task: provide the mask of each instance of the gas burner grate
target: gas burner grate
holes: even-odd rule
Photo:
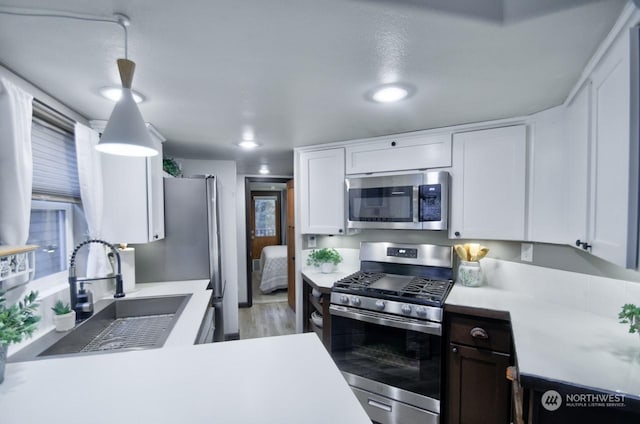
[[[434,301],[442,301],[446,296],[452,284],[452,281],[438,280],[432,280],[418,277],[414,277],[402,290],[403,295],[415,296],[416,298]]]
[[[383,273],[377,273],[359,271],[346,277],[334,283],[334,288],[347,289],[355,291],[365,290],[369,286],[378,280],[384,277],[386,275]]]

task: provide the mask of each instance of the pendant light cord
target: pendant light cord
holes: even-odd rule
[[[121,14],[115,14],[114,18],[109,18],[98,16],[47,10],[5,7],[0,6],[0,14],[16,16],[38,17],[49,18],[57,18],[83,21],[109,23],[118,25],[124,30],[124,47],[125,59],[128,59],[128,32],[127,28],[130,23],[129,18]]]

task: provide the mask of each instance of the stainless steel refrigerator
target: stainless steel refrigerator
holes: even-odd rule
[[[223,307],[224,287],[221,270],[220,227],[217,181],[215,175],[189,178],[164,178],[165,239],[135,246],[135,273],[137,282],[157,282],[183,280],[210,279],[209,287],[212,291],[211,303],[214,326],[213,341],[224,341]]]

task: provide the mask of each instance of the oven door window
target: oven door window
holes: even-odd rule
[[[413,222],[413,186],[401,186],[399,187],[357,188],[351,188],[349,191],[349,221],[398,222]]]
[[[440,400],[441,337],[427,334],[359,321],[339,316],[332,315],[332,357],[340,370],[390,386],[399,388],[434,399]]]

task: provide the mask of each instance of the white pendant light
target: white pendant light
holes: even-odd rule
[[[114,108],[96,149],[105,153],[128,156],[156,156],[158,152],[151,137],[132,94],[131,87],[136,63],[127,59],[117,59],[118,66],[122,83],[122,97],[116,104]]]
[[[100,139],[96,149],[105,153],[128,156],[154,156],[158,154],[158,150],[155,146],[136,103],[131,88],[135,70],[135,63],[128,59],[128,35],[127,28],[130,24],[129,17],[117,13],[115,17],[119,25],[124,29],[125,39],[125,58],[116,60],[122,84],[122,96],[115,106]]]

